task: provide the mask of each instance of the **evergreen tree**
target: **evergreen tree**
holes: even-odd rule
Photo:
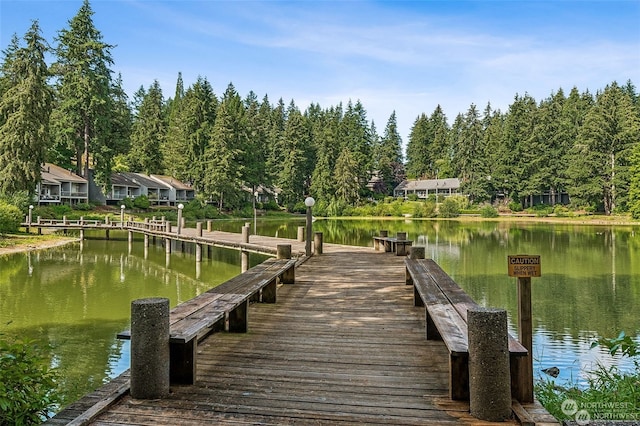
[[[369,181],[373,164],[371,160],[371,137],[365,109],[359,100],[354,105],[349,101],[341,123],[341,137],[343,144],[342,148],[346,147],[351,153],[359,186],[364,187]]]
[[[282,168],[278,178],[277,185],[282,191],[282,199],[284,203],[290,207],[303,200],[309,188],[311,172],[308,168],[308,145],[311,135],[305,119],[301,112],[292,101],[287,111],[288,118],[286,122],[283,138],[284,143]]]
[[[5,59],[2,67],[0,105],[0,193],[13,193],[19,191],[26,191],[32,195],[41,176],[41,166],[44,162],[46,148],[49,141],[49,118],[53,95],[51,88],[46,84],[49,77],[48,68],[44,58],[48,48],[46,41],[42,38],[38,21],[34,21],[24,37],[26,46],[22,48],[15,44],[15,38],[10,47],[5,53]]]
[[[530,153],[525,152],[526,143],[533,131],[535,113],[537,106],[535,101],[529,94],[522,96],[516,95],[513,104],[511,104],[505,117],[502,138],[499,148],[498,155],[501,160],[495,167],[495,179],[504,185],[506,196],[516,200],[521,200],[522,186],[526,178],[526,166]]]
[[[382,138],[378,150],[377,160],[378,170],[383,183],[385,194],[392,195],[394,188],[405,178],[404,167],[402,161],[402,141],[397,129],[396,113],[394,111],[389,118]]]
[[[359,198],[360,185],[358,180],[357,169],[357,163],[350,150],[345,147],[342,151],[336,162],[335,173],[334,171],[335,189],[335,198],[340,202],[348,205],[352,205],[358,202]]]
[[[317,114],[313,113],[309,113],[313,139],[316,155],[316,164],[312,174],[310,193],[319,200],[323,200],[330,202],[335,196],[336,183],[334,179],[334,172],[336,161],[340,147],[340,135],[341,129],[342,111],[340,106],[332,107],[327,110],[321,111],[319,105],[312,108],[318,111]]]
[[[490,198],[488,188],[490,184],[488,163],[486,153],[483,124],[476,106],[472,104],[460,124],[460,128],[456,135],[454,143],[455,149],[455,154],[453,162],[457,174],[461,179],[461,188],[464,193],[469,196],[471,202],[483,201]]]
[[[111,134],[110,126],[112,115],[110,98],[112,88],[110,67],[113,63],[110,52],[112,46],[103,42],[101,33],[95,28],[92,18],[93,13],[88,0],[84,1],[76,16],[69,21],[69,28],[59,31],[56,52],[57,60],[52,67],[57,78],[57,99],[55,119],[55,143],[62,146],[56,149],[61,153],[73,151],[75,156],[76,171],[87,178],[92,164],[92,151],[109,142]],[[104,167],[111,161],[105,161],[100,165]]]
[[[239,199],[244,170],[244,166],[240,161],[243,155],[243,151],[246,145],[247,135],[245,120],[245,111],[240,97],[230,82],[224,94],[218,110],[210,141],[205,151],[205,157],[206,170],[204,178],[204,187],[206,194],[217,200],[221,211],[227,203],[231,206]]]
[[[640,143],[640,116],[630,97],[614,82],[597,95],[595,104],[587,114],[579,135],[579,141],[574,147],[574,153],[570,171],[574,184],[572,188],[573,195],[579,200],[593,206],[601,207],[607,215],[617,210],[623,211],[627,210],[628,192],[631,178],[630,171],[630,158],[636,144]]]
[[[197,191],[204,192],[205,178],[208,166],[205,159],[205,153],[211,141],[218,107],[218,101],[209,82],[205,79],[199,77],[196,82],[189,88],[179,102],[174,100],[170,120],[167,143],[164,151],[170,155],[171,165],[168,170],[177,178],[191,183]],[[166,165],[169,160],[165,160]]]
[[[246,185],[251,188],[253,193],[259,185],[265,184],[266,180],[266,168],[268,123],[267,118],[260,113],[260,104],[255,93],[251,91],[244,101],[245,113],[246,139],[245,144],[240,161],[244,166],[244,172],[242,178]]]
[[[166,136],[166,126],[163,113],[164,101],[161,88],[158,81],[155,80],[146,93],[138,110],[133,124],[131,138],[131,148],[128,161],[130,166],[133,171],[149,174],[162,173],[162,157],[160,147],[164,144],[164,140]]]
[[[414,179],[428,176],[430,160],[429,155],[429,120],[426,114],[422,113],[414,122],[410,132],[406,153],[407,160],[406,167],[407,176]]]
[[[182,161],[182,151],[183,153],[186,138],[182,121],[182,103],[185,95],[184,82],[180,71],[177,78],[175,93],[173,98],[168,100],[166,104],[167,118],[167,131],[164,143],[161,148],[163,163],[163,168],[165,172],[179,179],[185,179],[185,174],[183,169],[179,165]]]

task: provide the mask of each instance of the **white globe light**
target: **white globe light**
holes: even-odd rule
[[[180,205],[179,203],[177,207],[179,208],[178,209],[182,210],[184,207],[184,205],[180,203]]]
[[[119,207],[123,210],[125,209],[125,205],[123,204]]]
[[[310,197],[307,197],[304,202],[307,207],[313,207],[315,205],[315,201],[314,198]]]

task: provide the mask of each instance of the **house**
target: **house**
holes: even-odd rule
[[[418,198],[425,199],[432,195],[443,196],[460,195],[460,180],[457,178],[448,178],[444,179],[410,180],[405,180],[398,185],[394,190],[394,196],[406,198],[411,194],[416,194]]]
[[[146,175],[141,173],[123,172],[112,174],[110,191],[106,195],[106,203],[109,205],[118,205],[124,198],[135,198],[141,195],[147,196],[151,205],[176,205],[177,203],[188,202],[195,198],[195,190],[190,186],[170,176],[160,175]]]
[[[252,201],[254,198],[256,202],[263,203],[268,203],[274,201],[277,205],[280,192],[281,194],[281,189],[277,188],[270,188],[262,185],[258,185],[255,190],[243,184],[241,188],[247,195],[246,199]]]
[[[89,203],[89,184],[87,180],[77,175],[71,171],[50,163],[45,163],[41,168],[41,181],[37,184],[36,193],[37,201],[38,205],[70,204]]]
[[[142,189],[140,185],[131,178],[122,173],[113,173],[111,176],[111,184],[110,191],[105,194],[106,201],[107,205],[117,205],[126,198],[135,198],[142,195]]]
[[[169,201],[172,203],[182,203],[192,201],[195,197],[195,190],[189,185],[180,181],[177,179],[170,176],[165,175],[161,175],[151,174],[150,177],[170,187]]]

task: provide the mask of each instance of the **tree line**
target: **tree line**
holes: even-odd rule
[[[113,76],[111,49],[93,23],[90,2],[85,0],[78,12],[59,33],[52,48],[42,37],[36,20],[21,40],[15,35],[4,52],[0,70],[0,192],[33,191],[40,176],[40,165],[46,160],[88,176],[91,168],[95,182],[107,188],[113,171],[168,174],[193,185],[202,197],[222,207],[239,207],[258,186],[279,188],[279,202],[291,208],[309,195],[335,207],[354,205],[377,195],[389,195],[404,178],[461,178],[462,191],[475,203],[504,199],[531,205],[533,195],[548,193],[554,202],[567,192],[575,206],[607,212],[631,211],[640,217],[640,98],[631,80],[621,87],[616,81],[594,94],[573,88],[567,97],[561,88],[539,103],[529,95],[516,95],[506,113],[487,105],[481,113],[473,103],[466,113],[458,114],[451,124],[439,105],[431,115],[421,114],[414,122],[407,144],[405,164],[395,111],[391,114],[381,135],[360,101],[326,107],[313,103],[303,110],[292,100],[272,102],[266,94],[261,99],[252,91],[242,98],[231,82],[219,97],[205,76],[186,88],[179,73],[173,95],[166,98],[157,80],[137,90],[130,100],[122,88],[122,76]],[[49,52],[55,60],[49,65],[44,58]]]

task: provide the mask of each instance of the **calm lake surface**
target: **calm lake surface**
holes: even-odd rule
[[[624,367],[630,365],[590,346],[597,336],[615,337],[621,330],[640,339],[640,227],[567,225],[411,220],[317,220],[313,230],[323,232],[325,242],[372,246],[371,237],[382,228],[392,233],[406,231],[415,244],[425,246],[427,256],[436,260],[480,305],[507,308],[512,333],[517,334],[515,327],[517,316],[516,279],[507,276],[507,254],[541,254],[542,278],[532,278],[534,334],[534,375],[543,368],[557,366],[561,372],[559,379],[582,379],[580,372],[593,368],[596,362]],[[151,246],[145,256],[142,239],[135,240],[130,253],[125,232],[120,235],[112,231],[112,240],[90,239],[103,234],[90,235],[86,241],[48,250],[0,257],[0,333],[32,338],[50,349],[55,364],[64,372],[64,399],[68,404],[129,367],[129,343],[117,340],[115,334],[129,327],[131,300],[146,297],[168,297],[173,307],[240,273],[240,253],[216,248],[209,259],[204,254],[202,265],[196,270],[195,257],[188,253],[174,253],[168,259],[162,246]],[[265,220],[258,222],[258,234],[294,238],[304,219],[283,221]],[[215,221],[214,229],[239,232],[244,221]],[[266,257],[251,254],[250,262],[253,266]]]

